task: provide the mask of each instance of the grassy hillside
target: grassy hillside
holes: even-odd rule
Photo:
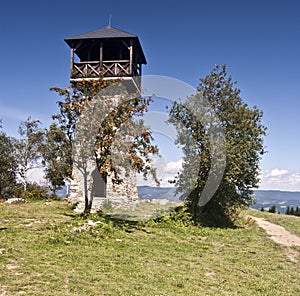
[[[265,295],[300,295],[299,264],[290,262],[286,256],[284,248],[277,245],[267,238],[263,231],[255,227],[244,225],[234,229],[198,228],[169,220],[154,222],[140,223],[93,216],[92,220],[100,222],[94,227],[86,225],[86,220],[76,217],[63,201],[47,203],[42,202],[19,205],[0,204],[0,295],[147,295]]]

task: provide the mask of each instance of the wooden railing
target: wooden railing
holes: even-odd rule
[[[132,76],[132,69],[130,69],[130,61],[128,60],[120,60],[116,61],[103,61],[102,68],[102,72],[105,78],[106,77],[115,77]]]
[[[130,66],[130,60],[118,60],[116,61],[104,61],[101,63],[98,61],[74,62],[73,65],[71,77],[72,79],[93,78],[99,78],[101,75],[105,77],[129,77],[140,76],[140,67],[135,65]]]
[[[100,67],[100,63],[97,61],[91,61],[87,62],[74,62],[73,64],[71,76],[71,79],[75,79],[94,78],[99,78],[101,72]]]
[[[141,83],[141,65],[137,64],[137,65],[134,64],[130,65],[130,60],[119,60],[117,61],[104,61],[101,63],[98,61],[74,62],[73,65],[71,75],[71,80],[92,79],[99,79],[100,77],[109,78],[124,77],[129,77],[133,79],[134,83],[138,89],[140,89]]]

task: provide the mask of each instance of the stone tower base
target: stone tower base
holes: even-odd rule
[[[136,176],[133,172],[128,176],[123,178],[121,184],[113,184],[111,176],[108,176],[106,185],[98,172],[89,176],[84,177],[77,171],[71,183],[70,191],[70,195],[68,199],[69,203],[76,206],[75,211],[78,212],[83,212],[85,208],[85,196],[87,195],[89,200],[92,200],[92,205],[91,212],[94,213],[100,210],[105,203],[115,208],[126,209],[134,207],[138,201],[138,195],[136,181]],[[85,178],[87,182],[84,182]]]

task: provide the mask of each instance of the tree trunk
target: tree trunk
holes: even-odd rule
[[[194,216],[194,222],[197,223],[201,221],[201,216],[203,215],[201,215],[204,209],[204,207],[200,207],[197,202],[197,206],[196,204],[194,208],[194,213],[193,218]]]
[[[88,189],[88,184],[87,175],[85,172],[84,177],[84,189],[85,203],[84,212],[85,214],[89,214],[91,210],[92,204],[92,198],[93,197],[89,198]]]

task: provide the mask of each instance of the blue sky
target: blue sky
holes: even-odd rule
[[[160,75],[173,77],[196,87],[200,78],[209,73],[215,64],[227,64],[228,71],[238,83],[243,98],[250,106],[257,105],[264,113],[264,122],[268,129],[266,144],[269,153],[262,159],[262,189],[300,190],[300,160],[299,151],[300,141],[298,129],[300,122],[300,1],[254,0],[171,1],[166,0],[138,1],[101,1],[87,0],[83,1],[31,0],[23,1],[5,0],[0,3],[0,32],[1,36],[0,59],[1,71],[0,78],[0,116],[3,120],[4,131],[15,136],[19,122],[30,115],[41,120],[45,126],[50,122],[50,115],[57,112],[56,102],[57,96],[49,91],[50,86],[66,86],[69,78],[69,49],[62,39],[106,26],[112,13],[112,25],[139,36],[148,62],[142,71],[146,75]]]

